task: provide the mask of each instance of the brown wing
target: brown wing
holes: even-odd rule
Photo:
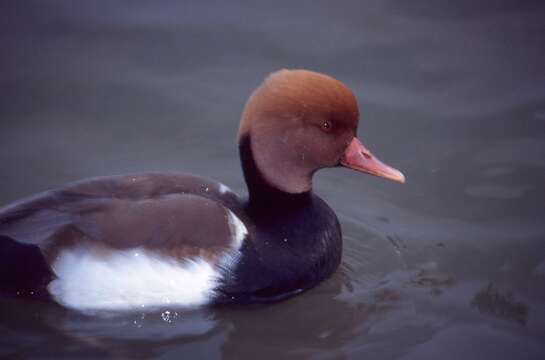
[[[211,180],[184,174],[153,174],[131,175],[97,178],[72,184],[62,189],[43,193],[0,210],[0,235],[8,236],[18,242],[37,245],[49,255],[54,256],[58,249],[82,241],[90,241],[102,244],[106,247],[119,249],[139,246],[176,252],[198,252],[202,250],[229,247],[233,238],[229,220],[229,208],[235,211],[239,206],[239,200],[233,193],[220,191],[221,185]]]

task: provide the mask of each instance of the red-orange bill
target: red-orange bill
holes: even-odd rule
[[[405,177],[400,171],[385,164],[379,160],[367,149],[363,145],[355,136],[347,148],[341,160],[341,165],[348,168],[378,176],[402,183],[405,183]]]

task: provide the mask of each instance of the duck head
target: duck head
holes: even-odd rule
[[[359,112],[356,99],[351,91],[339,81],[326,75],[305,70],[280,70],[269,75],[250,97],[243,112],[239,132],[239,145],[246,178],[252,191],[247,167],[248,155],[243,152],[249,152],[256,169],[265,182],[272,187],[287,193],[296,194],[309,191],[312,186],[312,176],[318,169],[331,167],[342,166],[403,183],[405,179],[401,172],[379,161],[356,137],[359,118]]]

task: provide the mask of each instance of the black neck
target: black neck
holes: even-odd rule
[[[244,136],[240,139],[239,146],[239,150],[242,168],[248,189],[249,199],[249,207],[254,211],[261,211],[266,212],[274,210],[277,204],[283,204],[282,208],[288,208],[293,209],[294,207],[307,206],[311,199],[311,191],[307,191],[302,193],[293,194],[280,190],[269,183],[267,181],[257,167],[251,148],[251,141],[250,136]]]

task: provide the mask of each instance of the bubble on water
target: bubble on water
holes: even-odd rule
[[[162,320],[168,323],[171,323],[178,318],[178,313],[174,311],[175,312],[173,312],[169,310],[166,310],[162,312],[161,315]]]

